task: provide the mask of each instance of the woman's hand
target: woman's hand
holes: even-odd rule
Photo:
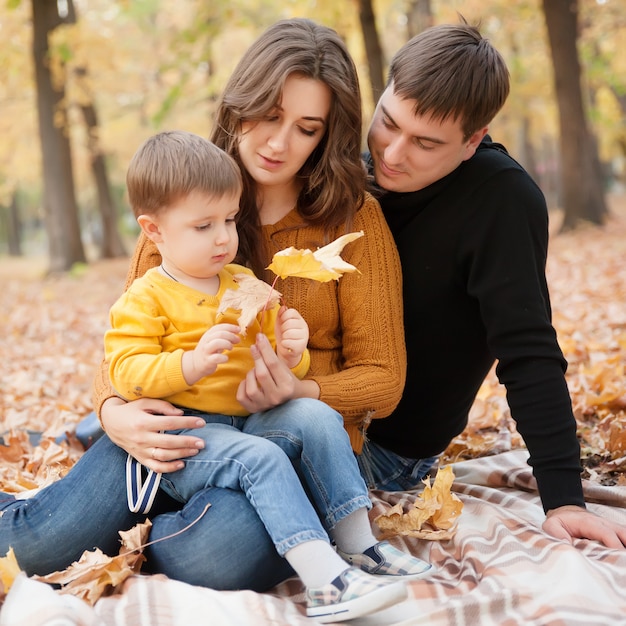
[[[112,441],[130,454],[143,465],[157,472],[166,473],[178,470],[185,466],[182,459],[196,455],[199,449],[205,447],[202,439],[187,435],[165,434],[160,431],[202,427],[206,424],[203,419],[195,416],[184,416],[182,411],[164,400],[142,398],[131,402],[126,402],[119,398],[109,398],[103,404],[101,410],[101,418],[107,434]]]
[[[286,364],[277,356],[265,335],[258,334],[255,345],[251,346],[251,352],[254,359],[254,367],[240,384],[237,393],[237,399],[249,413],[255,413],[275,407],[291,399],[301,397],[319,398],[319,386],[312,380],[300,380],[294,375]]]

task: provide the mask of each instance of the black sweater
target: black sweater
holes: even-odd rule
[[[371,440],[403,456],[420,459],[442,452],[467,424],[468,413],[480,386],[496,359],[498,379],[506,388],[510,411],[526,444],[545,511],[566,504],[584,504],[580,475],[580,451],[569,394],[564,375],[567,366],[551,322],[551,308],[545,274],[548,239],[548,217],[544,196],[529,175],[499,146],[486,137],[474,156],[444,178],[422,190],[409,193],[385,192],[379,199],[399,250],[404,278],[404,301],[408,370],[404,394],[396,410],[387,419],[373,420],[367,433]]]

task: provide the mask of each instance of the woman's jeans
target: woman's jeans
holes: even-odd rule
[[[209,487],[220,487],[243,491],[263,522],[280,555],[302,542],[313,540],[329,540],[324,528],[330,530],[340,520],[358,509],[370,506],[367,490],[352,456],[348,437],[343,427],[342,416],[324,403],[317,400],[302,398],[293,400],[272,409],[245,417],[237,417],[184,410],[201,416],[207,423],[205,428],[170,432],[197,435],[205,441],[205,446],[197,455],[186,460],[184,469],[161,476],[161,488],[177,501],[186,502],[197,492]]]
[[[41,575],[66,568],[86,550],[101,549],[105,554],[116,555],[120,550],[119,532],[145,520],[145,515],[131,513],[127,506],[125,469],[127,454],[104,435],[84,454],[68,475],[26,500],[16,500],[13,496],[0,493],[0,556],[4,556],[11,546],[22,569],[29,575],[36,573]],[[218,589],[251,589],[263,592],[293,574],[287,562],[279,556],[259,516],[241,491],[211,487],[196,493],[183,508],[164,493],[158,495],[150,516],[152,525],[149,541],[157,541],[146,549],[147,560],[142,571],[161,573],[181,581]],[[281,418],[280,411],[265,424],[260,414],[257,432],[279,445],[288,456],[306,488],[327,529],[357,508],[370,505],[364,483],[356,489],[363,495],[348,498],[344,506],[335,501],[342,488],[335,489],[336,480],[342,481],[340,474],[353,474],[354,461],[341,421],[326,419],[327,428],[319,429],[316,421],[318,413],[307,408],[309,400],[301,399],[291,419]],[[332,481],[325,483],[325,463],[336,468]],[[283,515],[296,517],[300,512],[292,505]]]
[[[356,457],[360,471],[369,489],[378,489],[388,491],[402,491],[414,489],[421,486],[421,482],[438,460],[439,456],[435,456],[423,459],[414,459],[401,456],[371,441],[366,441],[361,454]]]

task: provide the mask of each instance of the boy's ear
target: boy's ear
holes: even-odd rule
[[[155,243],[160,243],[162,240],[160,229],[157,223],[152,216],[146,215],[145,214],[137,217],[137,221],[141,229],[146,236]]]

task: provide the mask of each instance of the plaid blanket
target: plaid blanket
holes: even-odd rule
[[[435,564],[438,570],[430,579],[409,582],[410,594],[406,601],[373,615],[349,623],[361,626],[399,626],[428,624],[432,626],[615,626],[626,623],[626,550],[612,550],[582,539],[573,545],[550,538],[540,530],[544,516],[524,451],[516,451],[454,464],[456,479],[452,489],[465,504],[454,539],[438,543],[398,537],[391,540],[395,545]],[[122,594],[100,599],[93,608],[75,598],[56,594],[50,587],[22,576],[14,583],[0,612],[0,626],[36,626],[54,623],[83,626],[198,626],[207,624],[225,626],[294,626],[315,624],[304,616],[302,583],[294,577],[265,594],[243,591],[219,592],[170,580],[163,576],[138,576],[128,580]],[[591,510],[626,526],[626,487],[607,487],[585,483],[585,494]],[[372,492],[371,520],[398,502],[408,509],[419,492]]]

